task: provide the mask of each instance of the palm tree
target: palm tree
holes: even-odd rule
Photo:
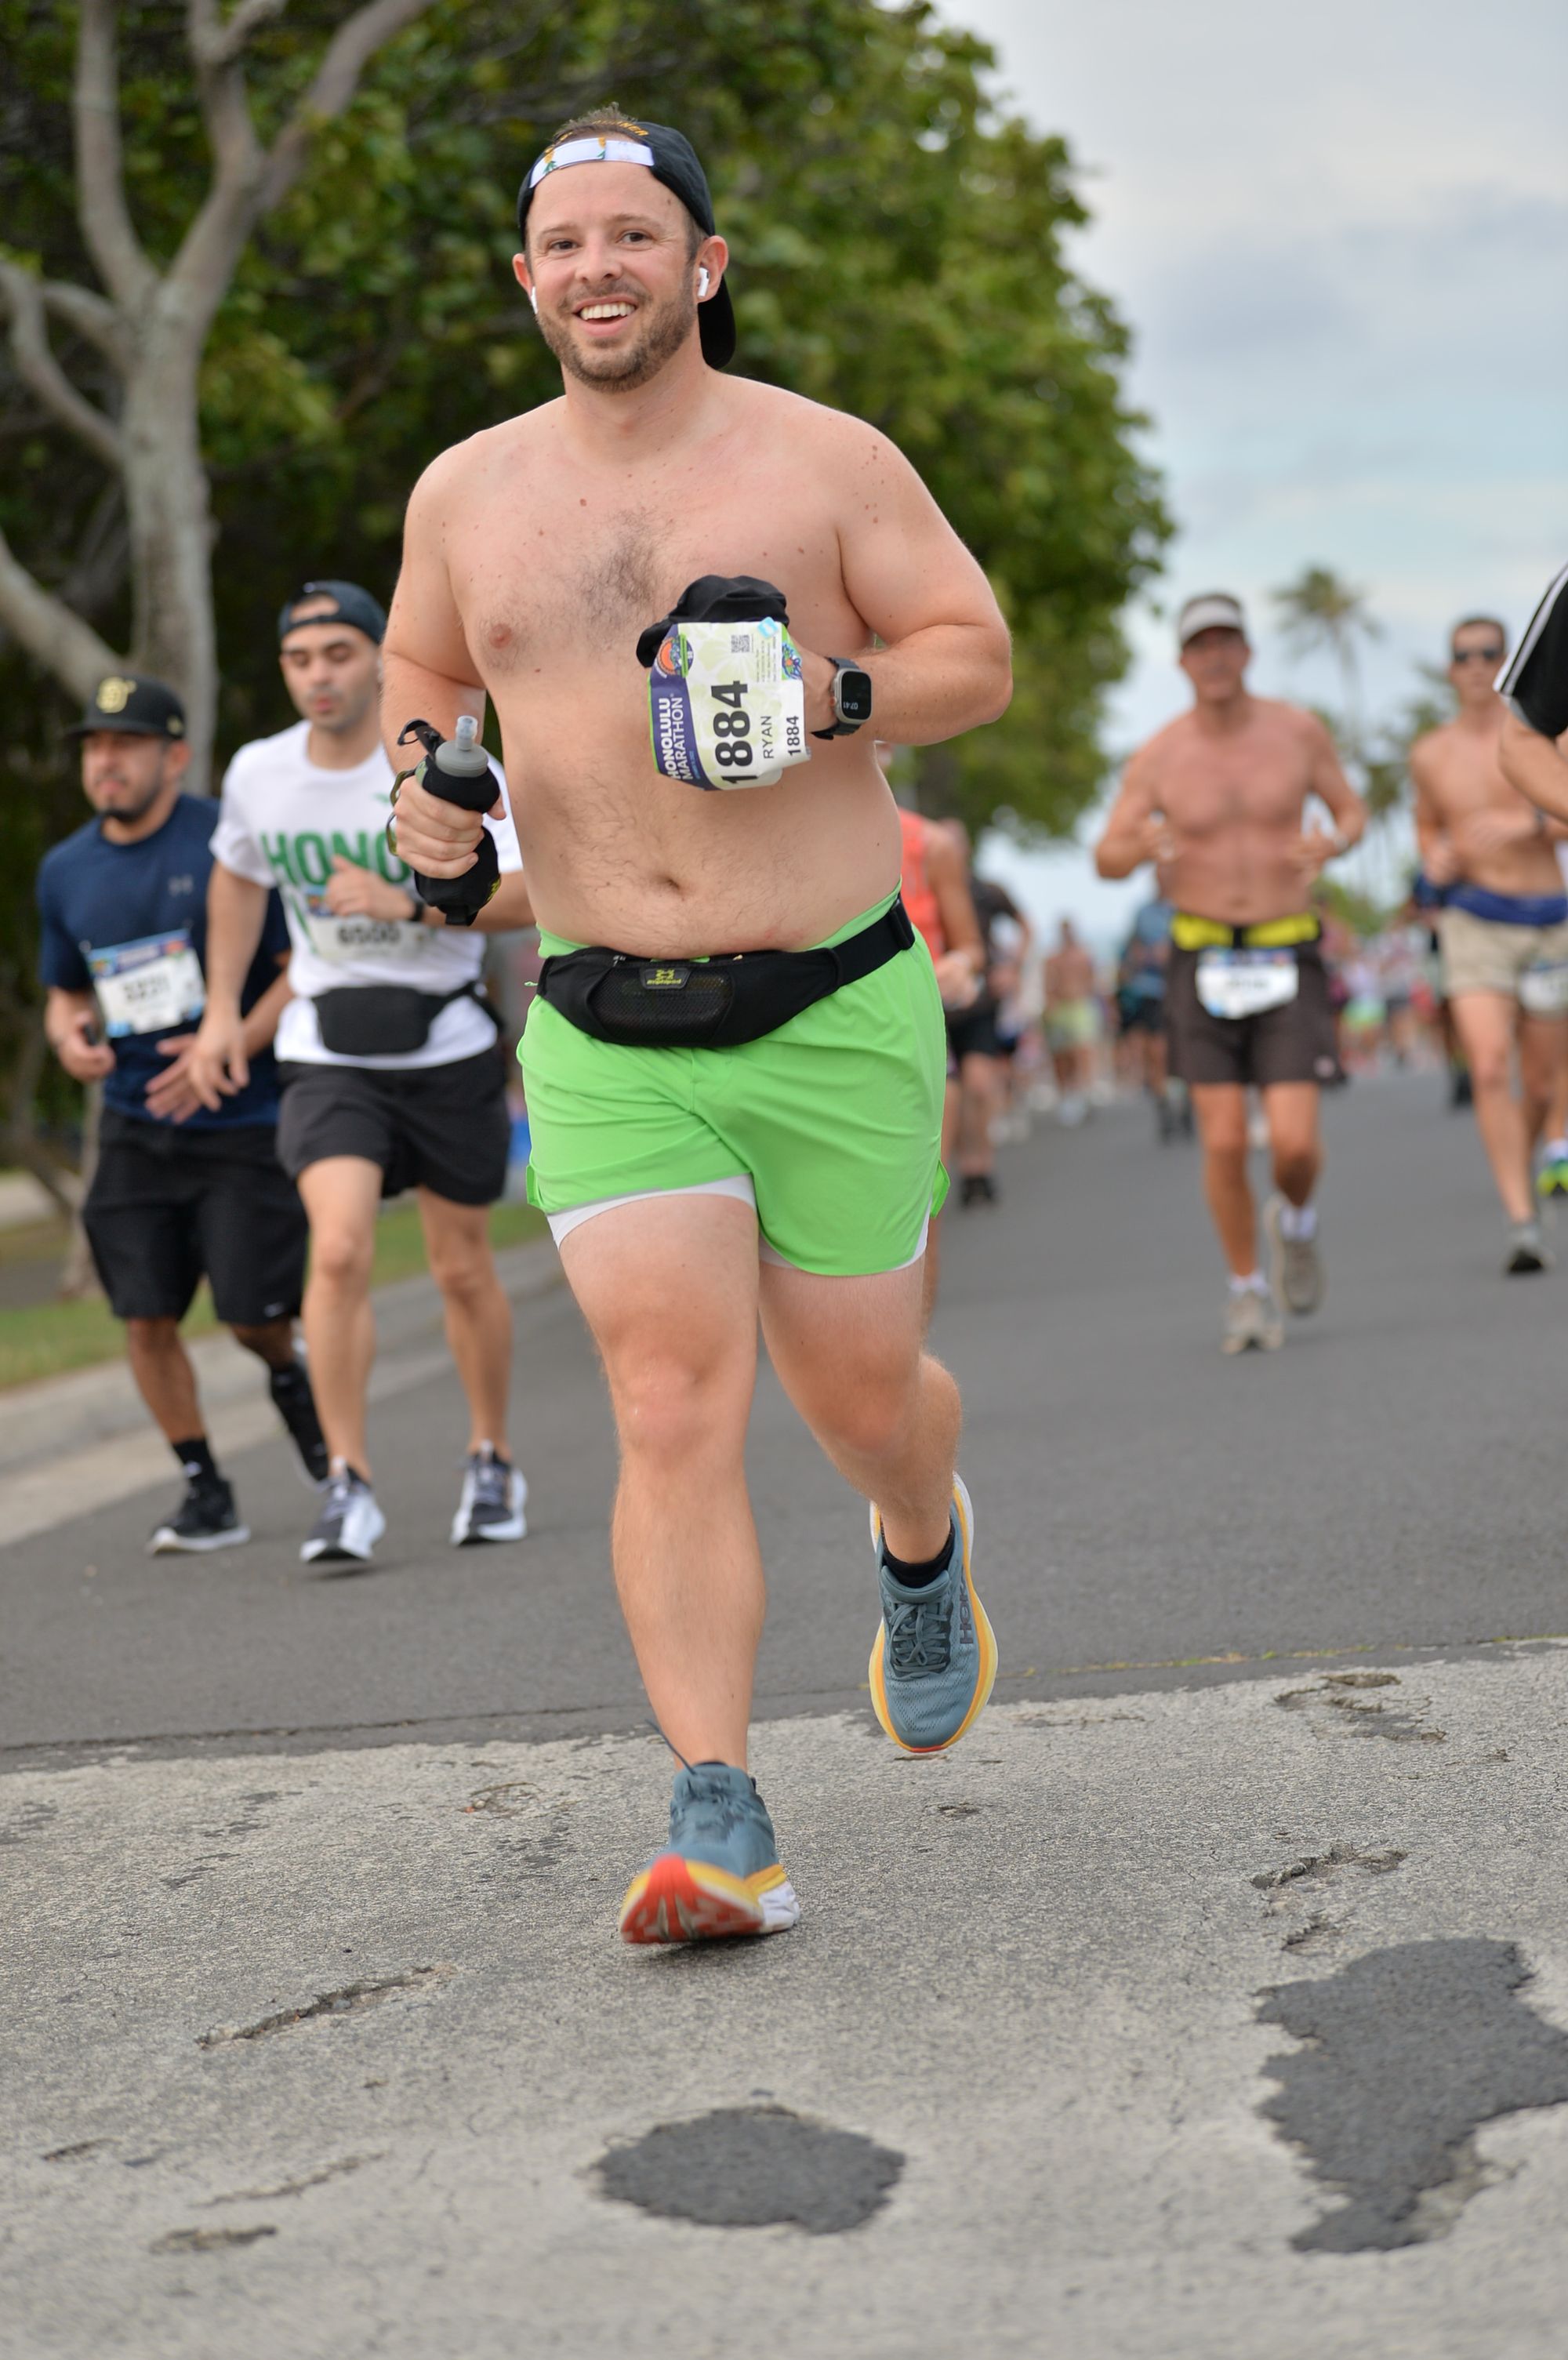
[[[1295,581],[1270,594],[1281,613],[1284,636],[1301,649],[1324,648],[1333,655],[1339,671],[1344,701],[1346,738],[1359,751],[1363,738],[1361,692],[1356,653],[1356,639],[1379,637],[1381,628],[1367,610],[1364,594],[1350,585],[1325,565],[1308,565]]]

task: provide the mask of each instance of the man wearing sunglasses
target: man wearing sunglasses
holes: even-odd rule
[[[1504,1268],[1509,1274],[1530,1274],[1550,1268],[1532,1196],[1531,1163],[1568,1064],[1568,901],[1555,847],[1568,831],[1537,809],[1509,782],[1499,759],[1506,707],[1493,683],[1507,651],[1506,630],[1491,617],[1473,616],[1454,626],[1447,673],[1458,704],[1454,720],[1417,740],[1410,756],[1422,871],[1447,897],[1439,923],[1447,996],[1470,1068],[1476,1120],[1510,1230]],[[1512,1076],[1517,1043],[1520,1088],[1516,1096]]]

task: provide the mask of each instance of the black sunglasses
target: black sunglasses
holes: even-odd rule
[[[1473,647],[1464,650],[1454,650],[1451,653],[1451,663],[1461,664],[1472,661],[1483,661],[1493,663],[1500,661],[1505,652],[1503,645],[1497,644],[1482,647]]]

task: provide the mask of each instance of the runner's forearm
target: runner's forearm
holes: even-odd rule
[[[243,1028],[243,1044],[247,1055],[253,1055],[272,1043],[282,1011],[293,995],[286,967],[245,1017]]]
[[[208,888],[207,933],[204,966],[208,1008],[237,1013],[245,982],[258,948],[266,919],[267,888],[217,864],[213,866]]]
[[[873,718],[877,736],[901,744],[922,745],[940,742],[996,720],[1006,710],[1013,693],[1009,645],[1004,627],[987,623],[934,625],[898,642],[855,657],[873,680]]]
[[[1130,876],[1151,858],[1144,841],[1142,820],[1132,825],[1108,828],[1094,848],[1094,858],[1097,874],[1108,880],[1118,880]]]
[[[418,742],[398,746],[399,732],[415,717],[426,720],[445,738],[454,736],[458,718],[465,713],[484,721],[486,696],[482,686],[432,670],[388,645],[385,651],[381,706],[384,746],[396,771],[412,769],[422,756]]]
[[[1504,719],[1499,752],[1500,765],[1510,784],[1554,821],[1568,822],[1568,760],[1557,741],[1535,730],[1510,710]]]
[[[45,1037],[51,1051],[58,1056],[62,1045],[84,1016],[91,1022],[97,1022],[97,1006],[93,993],[71,991],[60,987],[50,987],[47,993],[44,1021]]]

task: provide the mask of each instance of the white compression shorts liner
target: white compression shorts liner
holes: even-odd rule
[[[749,1175],[740,1174],[674,1189],[641,1191],[596,1200],[547,1215],[551,1236],[559,1250],[564,1239],[583,1223],[628,1205],[685,1196],[717,1196],[734,1198],[756,1209],[755,1187]],[[759,1226],[759,1260],[785,1268],[798,1268],[768,1241]],[[926,1250],[930,1224],[929,1217],[922,1226],[915,1252],[894,1269],[907,1269],[921,1260]]]

